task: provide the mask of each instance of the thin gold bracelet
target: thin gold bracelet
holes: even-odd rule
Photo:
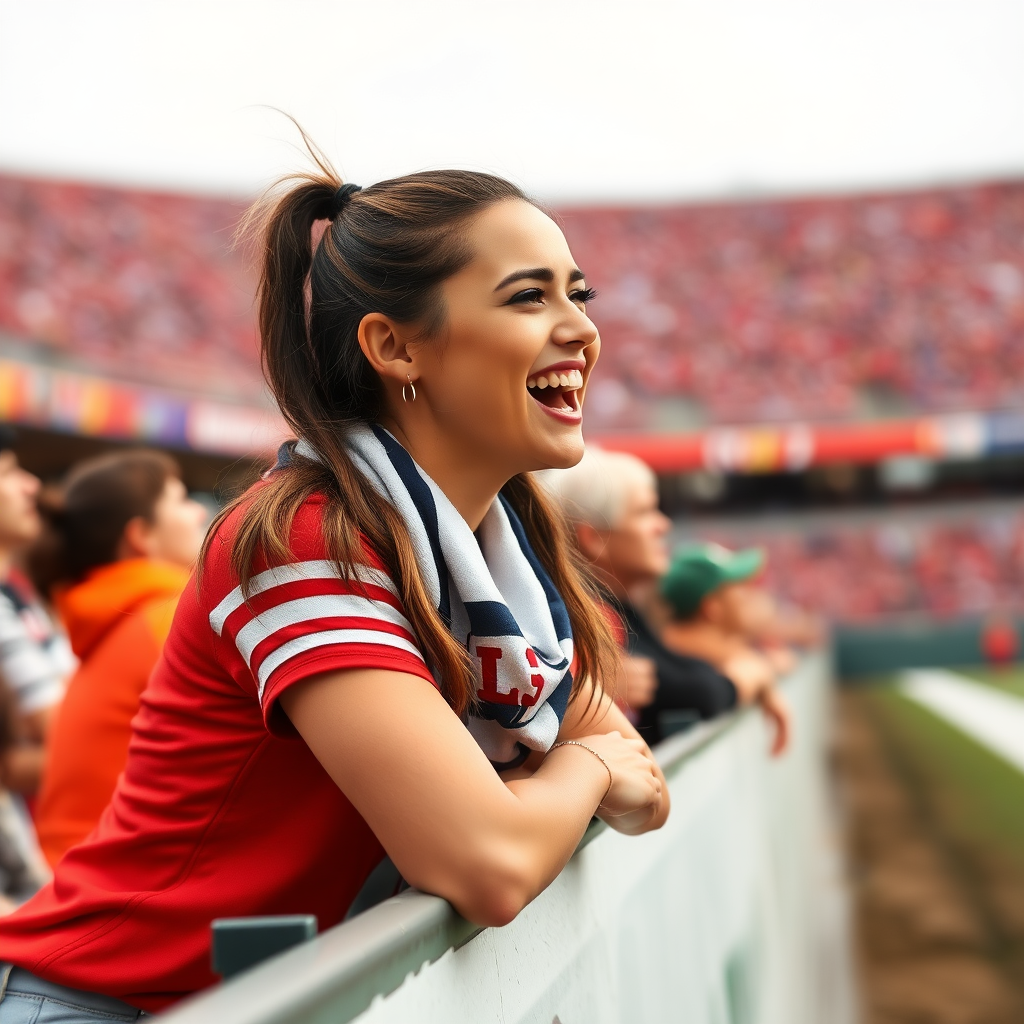
[[[599,760],[605,768],[608,774],[609,780],[609,784],[598,805],[598,809],[603,808],[603,803],[613,785],[613,774],[606,760],[595,750],[591,747],[577,740],[564,740],[554,744],[550,749],[553,750],[566,745],[575,745],[589,752]]]

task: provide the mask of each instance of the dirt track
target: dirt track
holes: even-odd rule
[[[840,695],[836,757],[841,787],[847,805],[849,862],[854,884],[864,1024],[1022,1024],[1024,1011],[1024,872],[993,850],[966,843],[950,827],[937,786],[894,735],[868,693],[848,690]]]

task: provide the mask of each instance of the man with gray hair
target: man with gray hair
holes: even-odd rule
[[[666,540],[671,524],[659,509],[656,479],[650,468],[634,456],[590,447],[577,467],[538,474],[548,493],[557,501],[573,525],[579,549],[592,564],[605,589],[609,606],[617,612],[625,627],[627,655],[649,660],[655,668],[657,684],[653,700],[639,711],[638,729],[649,745],[659,741],[682,719],[708,719],[737,706],[737,688],[733,681],[705,661],[668,651],[634,605],[637,592],[656,583],[668,568],[669,554]],[[749,666],[736,666],[744,672]]]

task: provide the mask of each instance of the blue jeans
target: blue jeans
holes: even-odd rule
[[[78,990],[46,981],[23,969],[6,964],[0,965],[0,1024],[116,1024],[120,1022],[134,1022],[148,1015],[115,998]]]

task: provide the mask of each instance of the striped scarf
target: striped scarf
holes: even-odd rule
[[[475,534],[439,487],[389,432],[377,425],[353,428],[345,435],[349,455],[368,481],[400,513],[408,529],[424,584],[448,630],[469,650],[476,671],[478,700],[466,718],[467,727],[491,762],[499,771],[522,763],[531,750],[547,751],[555,741],[571,693],[573,644],[569,618],[564,603],[530,545],[518,517],[502,494],[494,500]],[[295,452],[311,459],[316,457],[310,446],[300,440]]]

